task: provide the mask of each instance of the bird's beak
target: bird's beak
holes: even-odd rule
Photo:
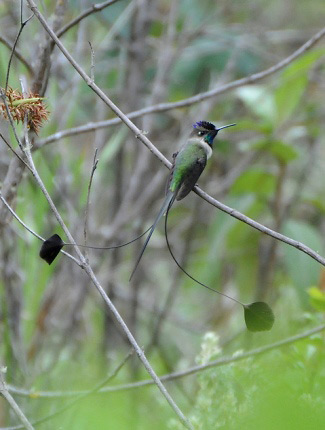
[[[220,131],[222,129],[234,126],[237,124],[234,123],[232,124],[226,125],[216,129],[216,132]]]
[[[219,130],[233,126],[237,125],[235,124],[228,124],[230,125],[226,125],[216,129],[209,132],[210,142],[209,140],[209,144],[212,148],[213,142],[214,140],[219,131]]]

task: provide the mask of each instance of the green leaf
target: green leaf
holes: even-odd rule
[[[253,193],[259,195],[268,195],[273,193],[275,189],[275,178],[273,174],[259,170],[250,170],[245,172],[240,176],[236,180],[233,185],[231,191],[232,194]]]
[[[282,123],[292,116],[292,115],[300,102],[308,82],[307,75],[299,75],[289,78],[283,79],[281,84],[275,92],[275,98],[277,114],[277,121],[280,125]]]
[[[246,118],[236,122],[236,132],[247,131],[251,131],[249,132],[255,131],[259,133],[261,133],[265,135],[268,135],[272,133],[273,128],[274,127],[270,126],[269,122],[260,122],[253,119],[248,119]]]
[[[275,141],[271,143],[269,147],[269,151],[280,161],[284,163],[287,163],[295,159],[299,156],[299,153],[293,147],[286,144],[280,141]]]
[[[273,312],[271,308],[264,302],[255,302],[248,305],[244,305],[244,316],[247,329],[252,332],[267,331],[271,330],[275,320]]]
[[[125,127],[121,127],[116,133],[112,134],[112,135],[104,147],[100,154],[100,162],[98,165],[99,169],[98,170],[99,172],[102,168],[107,169],[107,163],[112,159],[125,141],[128,131],[129,130]]]
[[[295,110],[302,101],[302,97],[308,83],[308,71],[320,57],[324,55],[325,49],[311,51],[297,60],[284,70],[280,77],[279,81],[280,85],[275,92],[275,100],[277,112],[277,120],[280,124],[291,117]]]
[[[325,203],[322,198],[318,198],[314,197],[316,198],[306,198],[304,199],[304,203],[312,206],[322,213],[321,214],[321,215],[325,215]]]
[[[298,74],[300,75],[306,73],[316,61],[320,58],[325,55],[325,49],[318,49],[309,52],[304,55],[296,60],[289,66],[283,71],[282,76],[285,78],[290,78]]]
[[[158,20],[154,20],[152,23],[150,31],[150,35],[157,38],[161,37],[164,31],[164,27],[163,22]]]
[[[268,138],[249,142],[245,142],[245,146],[244,148],[246,151],[250,150],[264,150],[270,152],[274,156],[280,161],[284,163],[287,163],[295,159],[299,156],[299,152],[291,146],[280,141],[267,139]],[[243,145],[241,146],[243,149]]]
[[[310,302],[314,309],[321,312],[325,312],[325,292],[319,289],[319,288],[315,286],[309,288],[308,291]]]
[[[245,86],[237,89],[236,94],[254,114],[268,122],[275,122],[276,118],[276,107],[274,98],[272,93],[262,86],[254,85],[256,86]]]

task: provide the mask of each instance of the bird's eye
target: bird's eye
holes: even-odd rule
[[[204,131],[198,131],[198,136],[202,136],[206,133]]]

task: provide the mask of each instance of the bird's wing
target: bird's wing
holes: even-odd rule
[[[170,185],[172,180],[175,167],[175,161],[177,156],[179,152],[178,151],[174,153],[173,152],[172,159],[172,165],[170,171],[170,173],[168,177],[166,183],[165,192],[166,196],[167,194],[170,189]]]
[[[193,159],[192,163],[188,167],[187,172],[184,176],[184,178],[177,194],[176,200],[180,200],[187,196],[194,187],[205,167],[207,162],[207,158],[206,155],[202,155],[201,157]]]

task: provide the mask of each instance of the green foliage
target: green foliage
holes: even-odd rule
[[[260,196],[266,196],[274,193],[275,187],[275,177],[270,173],[263,171],[255,169],[251,169],[243,173],[235,182],[232,187],[232,193],[235,194],[252,193],[256,194]]]
[[[325,405],[323,399],[325,392],[325,375],[319,366],[324,358],[324,349],[320,350],[316,347],[322,342],[322,335],[319,334],[284,349],[277,349],[261,356],[242,360],[220,367],[215,367],[198,374],[199,387],[193,411],[190,418],[196,430],[201,430],[225,429],[229,430],[242,429],[256,430],[260,429],[275,430],[284,429],[289,430],[320,429],[325,416]],[[218,336],[213,333],[207,333],[203,340],[200,354],[197,359],[199,364],[204,364],[219,357],[221,353]],[[169,422],[169,430],[178,430],[182,428],[174,420]],[[316,366],[316,370],[311,367],[312,363]],[[238,351],[234,357],[242,352]]]
[[[316,285],[319,278],[320,267],[317,262],[309,258],[304,254],[293,248],[285,246],[285,251],[283,259],[289,275],[297,289],[297,291],[303,300],[307,298],[302,292],[303,290],[311,285]],[[317,230],[308,224],[301,222],[290,220],[285,225],[283,232],[290,237],[307,245],[316,250],[321,250],[321,240]],[[284,245],[281,245],[282,249],[284,249]]]
[[[281,162],[286,164],[296,159],[299,155],[298,151],[294,148],[281,141],[272,141],[268,147],[268,149],[272,155],[273,155]]]
[[[260,85],[253,86],[241,87],[236,90],[237,95],[254,114],[265,122],[268,123],[274,123],[276,119],[276,107],[274,97],[272,93],[265,87]]]
[[[311,305],[318,311],[323,312],[325,312],[325,293],[317,287],[313,286],[315,287],[311,287],[308,289],[308,293]]]

